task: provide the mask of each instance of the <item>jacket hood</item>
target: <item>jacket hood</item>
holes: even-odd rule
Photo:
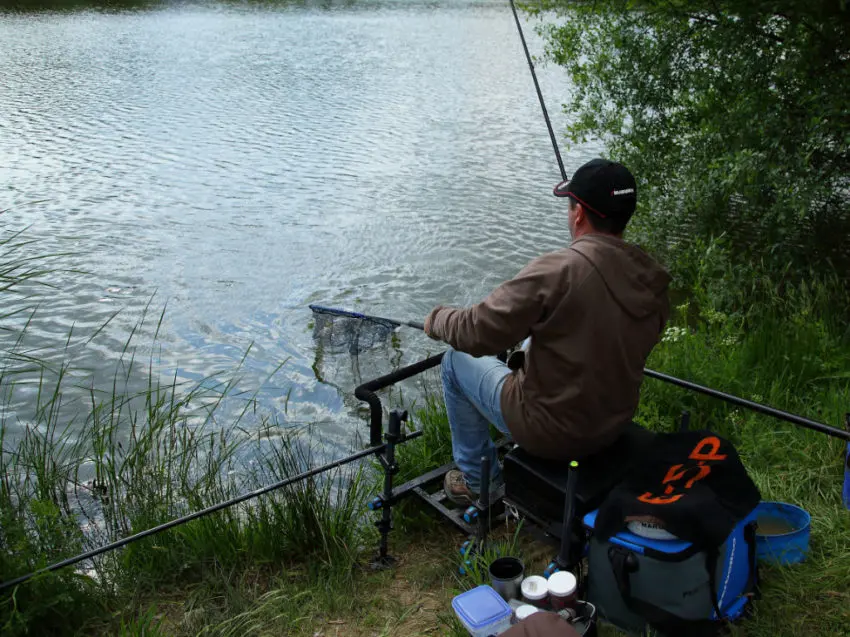
[[[607,235],[591,234],[575,240],[570,247],[590,261],[605,283],[612,295],[625,312],[637,320],[658,311],[660,305],[666,303],[666,291],[671,280],[669,273],[643,250],[616,237]]]

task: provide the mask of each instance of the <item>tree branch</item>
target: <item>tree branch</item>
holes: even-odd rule
[[[722,22],[716,19],[696,14],[685,13],[679,15],[682,17],[717,27],[723,26]],[[754,24],[749,24],[754,32],[761,36],[779,43],[784,43],[785,39],[777,35],[765,31]]]

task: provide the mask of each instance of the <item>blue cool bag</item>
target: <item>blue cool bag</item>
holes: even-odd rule
[[[650,539],[624,530],[606,539],[592,536],[597,514],[595,510],[584,517],[584,525],[591,534],[589,547],[588,600],[596,606],[601,618],[628,632],[641,633],[648,625],[665,635],[716,635],[724,621],[738,619],[746,612],[756,589],[758,578],[755,541],[755,512],[739,522],[725,541],[718,547],[700,547],[688,541]]]

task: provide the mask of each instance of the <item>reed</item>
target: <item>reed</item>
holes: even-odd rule
[[[30,310],[23,320],[5,322],[9,346],[0,355],[0,579],[6,580],[307,470],[323,452],[303,429],[283,429],[269,416],[245,423],[246,414],[257,419],[254,395],[239,391],[239,370],[187,383],[161,377],[150,354],[144,359],[138,353],[155,351],[163,316],[151,313],[150,304],[131,331],[116,361],[110,382],[98,386],[77,367],[75,353],[95,336],[70,333],[61,356],[42,357],[27,344],[28,329],[39,319],[36,283],[50,274],[49,255],[29,257],[29,243],[17,233],[0,240],[0,295],[18,294],[18,307]],[[0,625],[4,635],[85,633],[154,634],[163,626],[161,612],[142,604],[170,591],[207,590],[210,598],[203,603],[209,617],[221,619],[222,609],[212,600],[231,599],[226,589],[246,591],[233,583],[249,573],[265,578],[295,570],[318,582],[330,572],[350,574],[365,545],[371,545],[374,531],[363,521],[369,466],[353,466],[300,482],[239,506],[226,509],[104,555],[80,566],[50,573],[0,594]]]

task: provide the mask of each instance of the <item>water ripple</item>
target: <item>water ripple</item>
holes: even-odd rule
[[[29,336],[41,353],[59,360],[69,331],[91,333],[118,309],[121,314],[95,339],[74,352],[101,382],[109,378],[129,332],[154,294],[153,314],[169,301],[159,348],[146,350],[165,373],[188,379],[235,367],[248,347],[253,347],[243,369],[245,387],[264,383],[259,400],[283,421],[323,420],[324,434],[349,442],[351,429],[363,427],[351,391],[355,383],[434,350],[435,344],[412,332],[400,333],[403,351],[379,351],[356,360],[323,361],[319,380],[306,303],[323,302],[419,319],[436,303],[473,303],[535,256],[568,242],[564,205],[549,194],[559,176],[510,14],[503,2],[367,2],[333,10],[213,7],[113,14],[71,13],[4,17],[0,22],[2,98],[0,102],[0,209],[15,207],[0,218],[4,231],[29,225],[35,252],[74,252],[58,261],[60,266],[90,274],[56,273],[52,292],[38,291],[42,308]],[[565,126],[557,104],[568,97],[569,86],[559,69],[545,68],[539,74],[556,126]],[[564,154],[571,171],[598,149],[587,145]],[[270,381],[266,376],[285,358],[288,364]],[[9,304],[21,309],[33,300],[22,298]],[[541,45],[529,30],[531,44],[538,53]]]

